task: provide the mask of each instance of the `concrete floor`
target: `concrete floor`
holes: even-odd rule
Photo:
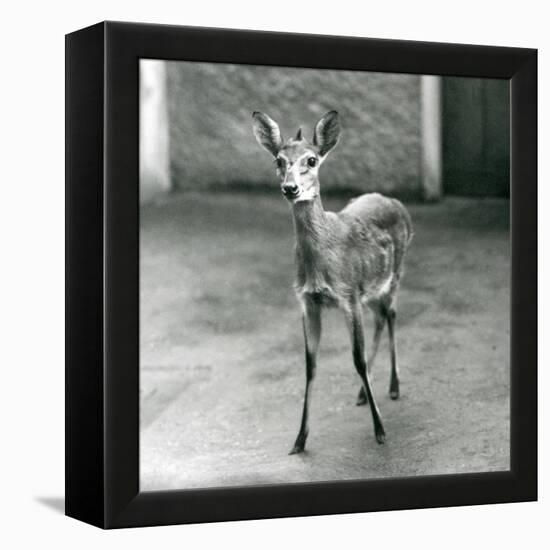
[[[293,235],[289,209],[280,196],[274,195],[184,193],[170,197],[164,204],[144,206],[141,213],[141,490],[148,490],[352,479],[505,470],[509,468],[509,292],[510,259],[507,200],[449,199],[437,205],[409,205],[416,234],[409,253],[399,301],[397,334],[401,373],[401,398],[395,402],[388,397],[389,357],[385,336],[373,371],[374,389],[387,434],[386,445],[377,445],[368,408],[354,406],[359,384],[354,368],[343,318],[337,310],[326,313],[306,453],[288,456],[299,426],[305,375],[300,314],[293,292]],[[325,208],[335,211],[344,205],[344,199],[325,200]],[[373,329],[368,315],[367,342]]]

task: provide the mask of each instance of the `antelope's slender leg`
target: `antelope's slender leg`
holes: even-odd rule
[[[375,330],[372,343],[367,360],[367,373],[371,374],[375,358],[377,354],[381,337],[386,319],[382,312],[379,308],[372,308],[375,316]],[[361,386],[356,403],[358,406],[365,405],[368,401],[364,386]]]
[[[364,345],[363,316],[361,306],[358,301],[353,301],[348,309],[345,313],[352,344],[354,364],[358,374],[362,380],[372,415],[376,439],[378,443],[384,443],[385,439],[385,434],[377,405],[376,405],[370,384],[369,375],[364,357]]]
[[[305,344],[306,384],[304,398],[302,417],[299,433],[290,454],[296,454],[304,451],[306,441],[308,434],[308,423],[309,407],[313,383],[316,372],[316,357],[320,339],[321,331],[321,306],[310,299],[306,298],[304,302],[303,325]]]
[[[394,308],[390,308],[387,313],[387,320],[390,346],[391,364],[391,373],[389,393],[391,399],[396,400],[399,396],[399,376],[397,362],[395,339],[395,326],[396,312]]]

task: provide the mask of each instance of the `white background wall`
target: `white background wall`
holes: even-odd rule
[[[187,548],[443,548],[447,549],[541,547],[550,539],[547,522],[550,515],[548,470],[541,470],[541,502],[537,503],[216,524],[103,532],[66,518],[38,500],[63,495],[64,233],[64,34],[104,19],[410,39],[540,47],[540,213],[546,213],[550,207],[547,152],[550,147],[548,136],[550,39],[543,2],[530,0],[520,2],[464,0],[457,2],[395,0],[391,2],[354,2],[342,0],[336,3],[284,0],[274,3],[203,0],[199,2],[97,0],[89,3],[25,2],[6,4],[3,10],[1,110],[2,168],[1,228],[2,276],[0,309],[2,320],[0,423],[0,500],[1,514],[0,545],[6,548],[163,548],[183,545]],[[548,434],[550,378],[547,371],[550,353],[547,315],[539,314],[541,419]],[[540,225],[540,252],[550,240],[550,218],[545,214]],[[540,465],[549,464],[549,437],[541,431]],[[540,281],[550,280],[549,254],[540,257]],[[549,310],[550,291],[540,284],[541,309]]]
[[[139,121],[140,125],[139,160],[140,200],[146,202],[154,196],[169,191],[171,187],[168,121],[168,110],[166,102],[166,64],[162,61],[149,59],[140,61],[140,106]]]

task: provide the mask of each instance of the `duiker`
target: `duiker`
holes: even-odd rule
[[[374,398],[369,377],[384,326],[388,325],[391,359],[391,372],[389,392],[392,399],[399,398],[399,380],[395,345],[396,295],[403,272],[404,257],[412,237],[412,224],[408,212],[399,201],[374,193],[364,194],[351,201],[342,211],[335,213],[324,210],[320,194],[319,169],[339,140],[340,126],[338,112],[330,111],[321,118],[314,128],[313,142],[309,143],[299,130],[295,138],[284,142],[278,124],[264,113],[253,112],[253,129],[257,140],[275,159],[277,174],[280,180],[282,193],[291,206],[296,242],[295,250],[296,270],[295,290],[303,312],[303,327],[305,342],[306,384],[301,425],[291,454],[304,452],[308,431],[308,414],[312,388],[316,370],[316,357],[321,334],[321,314],[324,307],[338,307],[343,311],[350,334],[355,368],[362,382],[357,404],[368,404],[372,415],[376,440],[381,444],[386,438],[379,411]],[[365,303],[374,312],[375,330],[371,348],[366,361],[362,307]]]

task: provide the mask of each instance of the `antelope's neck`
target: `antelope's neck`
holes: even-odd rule
[[[326,255],[328,247],[329,232],[327,225],[327,217],[319,197],[313,200],[296,203],[293,207],[293,212],[296,242],[296,266],[297,270],[295,288],[299,296],[308,295],[319,303],[330,305],[335,303],[334,294],[331,288],[331,279],[329,265]]]
[[[326,234],[326,215],[320,197],[318,196],[310,201],[303,201],[295,203],[292,207],[297,248],[307,250],[323,246],[323,241]]]

